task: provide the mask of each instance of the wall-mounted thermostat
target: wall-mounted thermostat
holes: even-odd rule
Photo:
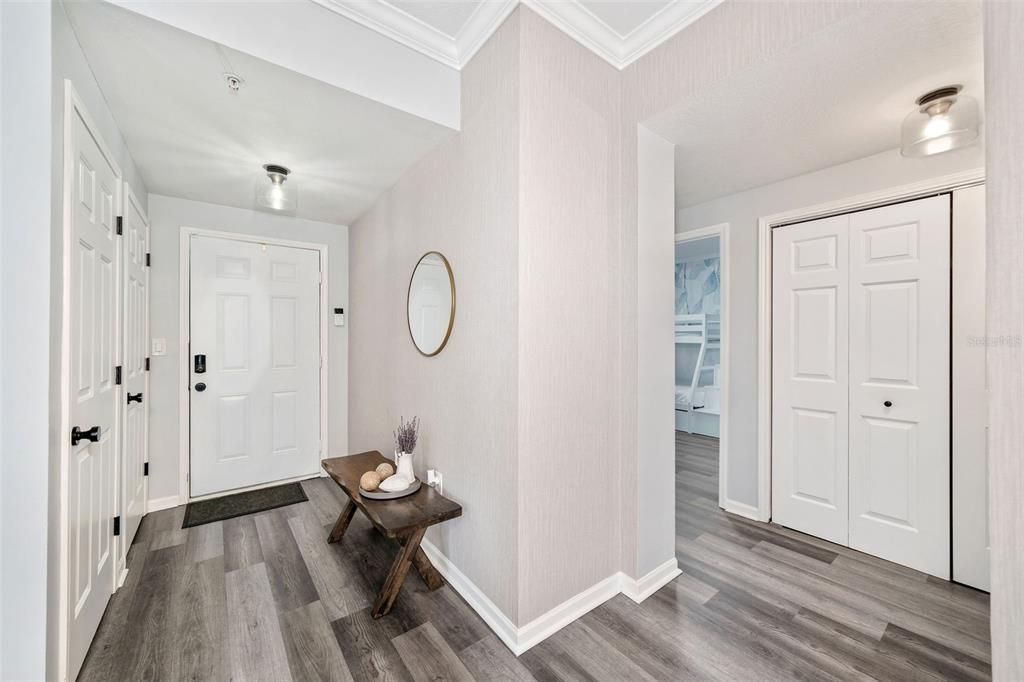
[[[345,326],[345,317],[344,308],[336,307],[334,310],[334,326],[339,327]]]

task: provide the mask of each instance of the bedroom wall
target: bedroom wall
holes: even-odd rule
[[[985,166],[984,145],[980,144],[945,154],[919,159],[908,159],[893,150],[681,209],[677,212],[676,232],[681,233],[721,223],[729,223],[730,272],[723,273],[730,293],[731,310],[725,311],[727,329],[748,330],[752,333],[738,333],[730,337],[729,400],[728,436],[730,452],[726,493],[728,499],[756,507],[758,502],[757,437],[758,338],[756,332],[758,321],[758,219],[763,216],[978,168]]]
[[[613,367],[617,359],[618,333],[610,299],[614,297],[617,236],[620,129],[619,72],[526,7],[519,9],[521,31],[519,111],[521,118],[519,141],[518,407],[519,624],[525,624],[618,571],[619,517],[613,501],[617,496],[617,453],[607,445],[617,439],[618,396],[599,369]]]
[[[329,307],[348,307],[349,231],[345,226],[152,194],[149,207],[152,252],[150,318],[151,338],[166,338],[167,355],[151,357],[150,412],[150,503],[161,507],[177,505],[183,492],[179,487],[179,468],[180,448],[179,427],[180,365],[179,286],[180,227],[190,227],[324,244],[328,245]],[[348,358],[349,326],[336,328],[329,319],[328,336],[328,377],[329,451],[333,455],[348,453]]]
[[[444,473],[444,493],[463,504],[464,516],[430,529],[427,538],[513,622],[517,621],[517,389],[519,157],[519,12],[512,14],[462,71],[462,128],[405,174],[351,229],[351,312],[350,451],[393,451],[392,433],[400,417],[420,416],[422,424],[415,468],[421,477],[429,466]],[[457,294],[456,320],[447,347],[431,359],[419,354],[409,337],[406,315],[406,295],[409,278],[421,254],[437,249],[451,262]]]

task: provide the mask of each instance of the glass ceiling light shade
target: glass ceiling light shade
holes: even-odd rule
[[[291,171],[286,167],[274,164],[267,164],[263,166],[267,176],[257,181],[255,193],[256,206],[261,209],[284,213],[293,213],[297,207],[297,188],[293,181],[286,186],[286,182]]]
[[[942,153],[968,145],[978,138],[979,130],[978,104],[974,98],[960,94],[962,86],[956,85],[941,88],[928,93],[917,99],[918,107],[903,120],[901,135],[901,154],[906,157],[922,157]]]

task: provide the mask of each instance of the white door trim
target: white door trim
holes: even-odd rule
[[[675,244],[717,236],[720,242],[719,248],[722,272],[725,273],[720,282],[720,293],[721,319],[725,321],[721,326],[720,359],[720,398],[721,408],[719,418],[719,506],[729,512],[751,518],[755,518],[754,509],[748,505],[730,499],[727,492],[728,446],[728,428],[730,408],[729,399],[729,381],[731,358],[731,329],[726,318],[731,314],[729,277],[731,277],[731,265],[729,257],[729,223],[720,223],[708,227],[676,233]]]
[[[70,80],[64,79],[64,90],[62,200],[62,273],[61,350],[60,396],[59,521],[58,643],[57,647],[58,679],[66,680],[68,675],[71,617],[69,562],[69,525],[68,521],[70,440],[67,436],[71,430],[71,342],[70,333],[72,210],[75,160],[72,155],[73,123],[75,115],[79,116],[93,135],[98,147],[118,174],[119,179],[123,179],[119,164],[104,140]],[[115,215],[122,215],[121,196],[122,189],[119,185]],[[118,343],[118,358],[120,359],[120,343]],[[115,509],[121,503],[115,500]],[[116,389],[118,397],[121,389]]]
[[[772,328],[772,268],[771,233],[772,227],[867,209],[898,202],[922,198],[985,182],[985,168],[977,168],[919,182],[765,216],[758,219],[758,261],[759,265],[758,320],[758,495],[757,520],[767,522],[771,517],[771,410],[772,378],[771,374],[772,352],[771,342]]]
[[[325,459],[330,451],[328,421],[328,340],[329,318],[327,305],[328,279],[328,248],[327,244],[283,239],[193,227],[181,226],[179,238],[179,488],[179,504],[185,504],[191,501],[189,484],[190,466],[190,405],[189,401],[190,363],[189,351],[190,303],[190,239],[195,235],[252,243],[314,250],[319,252],[321,273],[319,310],[320,332],[320,460]],[[274,482],[230,491],[236,493],[282,483]],[[202,500],[220,495],[203,496]]]

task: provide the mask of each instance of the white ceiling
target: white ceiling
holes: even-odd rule
[[[350,0],[312,0],[450,66],[461,69],[502,22],[520,3],[525,4],[585,46],[618,68],[623,68],[718,5],[720,0]]]
[[[72,3],[65,3],[73,27],[138,168],[151,192],[243,208],[253,208],[255,184],[265,163],[278,163],[293,169],[290,181],[299,191],[297,216],[347,225],[369,208],[382,191],[394,184],[410,166],[453,131],[441,126],[106,3]],[[246,80],[241,92],[229,92],[222,73],[231,70]]]
[[[794,51],[750,69],[698,93],[682,107],[664,113],[647,122],[653,130],[676,144],[676,200],[680,208],[899,147],[901,121],[914,107],[917,96],[946,84],[963,84],[965,93],[984,103],[981,3],[876,3],[856,20],[842,23],[811,38]]]

